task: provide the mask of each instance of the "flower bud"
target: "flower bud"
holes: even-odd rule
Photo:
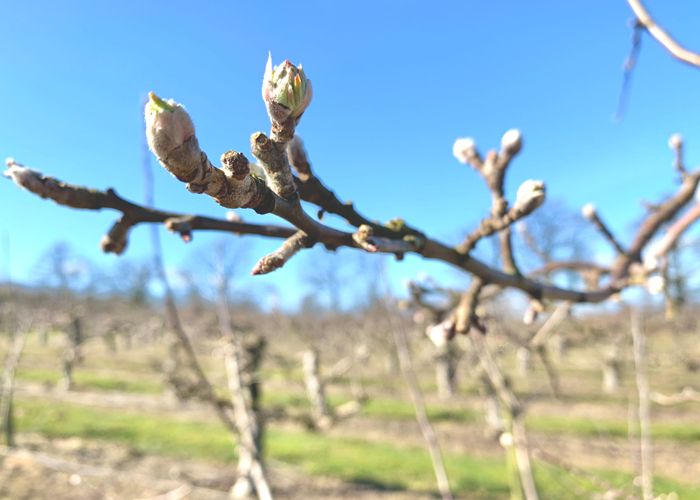
[[[17,185],[32,192],[38,193],[37,190],[41,183],[42,174],[15,161],[14,158],[7,158],[5,163],[6,163],[7,168],[3,173],[4,176],[9,178]]]
[[[443,321],[443,322],[427,327],[426,334],[436,347],[442,347],[455,336],[455,326],[454,322],[448,321]]]
[[[545,200],[545,195],[546,191],[544,182],[537,180],[527,180],[521,184],[517,191],[515,206],[518,210],[527,214],[539,207]]]
[[[646,287],[650,294],[655,295],[661,294],[664,290],[666,285],[665,280],[662,276],[658,275],[654,275],[656,276],[649,277],[646,282]]]
[[[521,150],[522,146],[522,135],[519,129],[510,129],[502,135],[501,144],[502,149],[507,155],[514,156]]]
[[[508,448],[512,447],[514,443],[514,439],[512,434],[509,432],[503,432],[499,437],[499,444],[504,448]]]
[[[145,109],[146,132],[149,148],[159,158],[166,159],[170,153],[183,144],[195,134],[194,126],[190,117],[183,107],[171,99],[165,101],[150,91],[149,100],[146,104]]]
[[[239,223],[237,222],[242,222],[242,219],[240,215],[236,212],[232,210],[228,210],[230,211],[227,211],[225,216],[226,220],[230,222],[234,222]]]
[[[581,212],[582,216],[586,219],[590,221],[594,219],[596,215],[596,208],[594,204],[590,203],[588,203],[582,207]]]
[[[299,118],[307,108],[312,98],[312,89],[311,82],[306,77],[302,68],[301,63],[297,68],[287,59],[280,65],[273,67],[271,56],[269,54],[265,71],[262,88],[262,96],[267,108],[270,119],[274,122],[282,123],[289,118]]]
[[[454,142],[453,149],[453,155],[458,161],[467,165],[476,154],[476,146],[475,141],[471,138],[459,138]]]
[[[680,149],[683,145],[683,139],[682,135],[678,133],[675,133],[670,136],[668,143],[670,149],[675,150]]]
[[[523,323],[528,326],[534,324],[537,319],[539,315],[538,311],[532,306],[528,306],[528,308],[526,309],[522,319]]]

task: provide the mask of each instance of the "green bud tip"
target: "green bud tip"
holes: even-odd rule
[[[152,91],[149,94],[149,105],[151,110],[157,113],[165,111],[171,112],[175,112],[175,106],[159,97]]]

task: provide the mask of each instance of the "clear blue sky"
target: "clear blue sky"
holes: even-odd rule
[[[674,187],[667,138],[675,131],[686,136],[689,165],[699,158],[698,109],[700,71],[679,64],[646,36],[632,84],[627,113],[620,124],[612,120],[620,90],[623,62],[630,48],[629,9],[624,1],[512,1],[263,2],[166,2],[5,2],[2,8],[3,30],[0,52],[4,72],[0,82],[0,153],[67,181],[100,188],[113,187],[126,197],[141,201],[142,98],[150,89],[185,104],[193,117],[202,146],[214,160],[227,148],[247,152],[250,133],[270,128],[260,96],[260,85],[268,50],[277,64],[285,58],[302,63],[314,87],[314,99],[299,128],[318,175],[344,199],[352,199],[363,213],[382,221],[397,216],[441,239],[455,242],[487,212],[487,194],[478,175],[453,160],[450,147],[457,136],[473,136],[483,150],[497,145],[503,131],[515,126],[524,132],[525,148],[508,173],[509,194],[526,178],[545,179],[550,198],[564,200],[574,208],[593,201],[620,235],[629,236],[629,224],[641,214],[639,199],[654,199]],[[0,236],[10,236],[12,277],[31,282],[37,259],[53,241],[66,240],[88,259],[110,266],[117,258],[101,255],[97,242],[115,218],[114,212],[86,213],[59,207],[23,192],[4,179],[0,184]],[[681,42],[700,50],[700,3],[691,1],[665,2],[648,0],[650,10]],[[189,193],[158,166],[156,204],[162,208],[222,216],[222,210],[209,199]],[[303,255],[270,277],[242,278],[251,289],[277,283],[289,301],[303,289],[299,266],[309,266],[313,260]],[[172,235],[163,235],[169,267],[183,265],[214,238],[198,233],[189,248]],[[398,280],[424,269],[460,280],[454,272],[413,258],[391,267],[391,276]],[[127,257],[143,257],[149,249],[147,230],[139,228],[132,234]],[[240,265],[246,270],[277,243],[251,239],[253,247]],[[244,220],[256,221],[255,213],[243,212]]]

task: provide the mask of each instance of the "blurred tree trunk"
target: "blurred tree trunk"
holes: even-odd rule
[[[320,363],[318,350],[314,348],[310,348],[304,352],[302,361],[303,367],[304,379],[307,395],[312,407],[312,419],[314,426],[318,429],[323,430],[327,429],[331,426],[333,419],[327,400],[325,390],[325,385],[320,374]]]
[[[523,346],[518,348],[516,352],[518,367],[519,374],[523,377],[527,377],[531,370],[532,366],[532,359],[531,352],[528,348]]]
[[[13,336],[12,344],[5,361],[2,384],[2,391],[0,394],[0,415],[2,428],[5,438],[5,442],[8,447],[12,447],[15,445],[14,438],[13,411],[13,400],[16,369],[19,363],[26,342],[27,330],[18,330]]]
[[[456,392],[457,384],[457,379],[456,375],[459,356],[454,342],[446,342],[445,344],[436,347],[434,358],[435,362],[437,390],[439,398],[445,400],[452,398]]]
[[[604,356],[602,369],[603,373],[603,391],[608,394],[614,394],[619,390],[621,382],[622,362],[621,356],[622,352],[622,343],[624,336],[617,333],[613,338],[612,342]]]
[[[70,323],[67,329],[66,336],[67,344],[63,353],[63,376],[60,383],[60,387],[64,390],[72,390],[74,385],[73,375],[74,367],[82,361],[81,345],[83,341],[82,321],[76,314],[72,314]]]
[[[264,427],[260,409],[261,387],[258,376],[266,345],[265,340],[258,334],[249,334],[241,341],[233,338],[226,350],[226,368],[234,411],[234,417],[239,436],[237,479],[231,490],[231,497],[236,498],[246,498],[256,494],[260,499],[272,498],[263,470],[264,458],[263,437]]]

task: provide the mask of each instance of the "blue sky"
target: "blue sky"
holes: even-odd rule
[[[631,45],[630,11],[624,1],[525,2],[515,1],[403,2],[207,2],[195,9],[191,2],[32,2],[7,2],[2,5],[3,31],[0,53],[4,73],[0,81],[0,154],[67,181],[99,188],[112,187],[134,201],[143,199],[140,159],[142,147],[141,101],[149,90],[184,103],[193,117],[202,147],[214,160],[228,148],[247,152],[250,133],[270,128],[259,91],[268,50],[277,64],[285,58],[302,63],[314,87],[314,99],[299,127],[317,174],[344,199],[352,199],[363,213],[379,221],[399,216],[436,237],[454,242],[488,212],[488,196],[479,176],[453,159],[450,147],[457,136],[474,136],[482,150],[497,146],[503,131],[515,126],[523,131],[526,146],[509,171],[507,187],[511,197],[523,179],[545,179],[550,199],[563,200],[574,209],[592,201],[623,239],[630,235],[630,223],[641,215],[640,198],[654,200],[675,186],[666,141],[673,131],[685,135],[689,165],[699,156],[698,107],[700,72],[672,60],[654,41],[645,37],[624,120],[613,121],[622,79],[622,65]],[[10,244],[11,273],[15,280],[32,281],[40,255],[54,241],[65,240],[88,259],[109,267],[117,258],[101,254],[97,243],[117,215],[111,212],[87,213],[54,206],[0,181],[0,236]],[[686,45],[700,49],[700,4],[691,1],[657,2],[648,5],[659,21]],[[311,267],[321,253],[314,249],[268,277],[239,277],[248,290],[267,290],[276,285],[287,304],[306,290],[301,267]],[[184,186],[156,167],[156,202],[160,208],[222,216],[222,210],[208,198],[187,193]],[[187,247],[174,236],[163,234],[168,266],[190,266],[217,236],[198,234]],[[395,282],[425,270],[457,284],[464,278],[444,266],[410,258],[389,267]],[[252,238],[240,268],[246,270],[277,244]],[[134,230],[126,258],[143,258],[150,248],[146,228]],[[246,221],[259,220],[253,212],[241,213]],[[0,273],[7,277],[7,264],[1,264]]]

